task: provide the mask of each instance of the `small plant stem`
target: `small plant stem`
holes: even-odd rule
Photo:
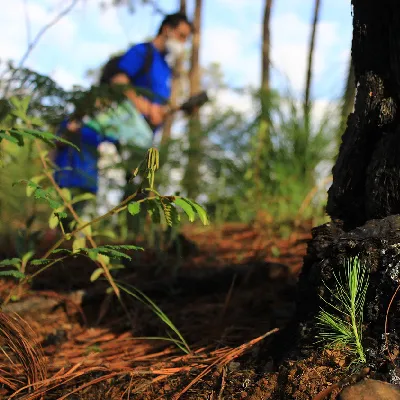
[[[393,364],[395,365],[394,363],[396,358],[390,351],[389,347],[388,338],[389,333],[388,332],[388,318],[390,309],[395,298],[397,294],[400,289],[400,284],[399,284],[396,289],[389,303],[388,307],[386,311],[385,324],[385,338],[386,348],[390,359]]]
[[[40,159],[43,166],[45,175],[50,181],[65,205],[67,207],[78,224],[82,222],[80,218],[76,213],[73,207],[69,201],[65,197],[62,191],[56,182],[51,172],[50,172],[40,144],[36,140],[36,145],[38,150]],[[104,274],[110,284],[122,307],[131,321],[130,314],[121,296],[120,291],[115,282],[106,264],[101,260],[97,260],[104,272]],[[90,234],[84,234],[93,248],[98,248],[94,240]]]
[[[362,362],[366,362],[365,358],[362,345],[360,339],[357,327],[355,304],[354,300],[353,302],[352,300],[351,312],[351,316],[352,328],[356,343],[358,353]]]
[[[64,260],[70,256],[71,255],[68,255],[54,260],[37,271],[31,275],[26,277],[19,283],[18,287],[20,287],[30,280],[31,280],[35,277],[43,272],[55,264]],[[12,292],[10,292],[1,305],[4,306],[8,304],[11,299],[12,295]]]
[[[48,258],[53,251],[59,248],[59,247],[64,241],[82,231],[86,228],[95,224],[113,215],[118,213],[126,208],[127,203],[131,202],[137,195],[137,191],[131,195],[124,200],[118,205],[113,208],[106,213],[93,219],[93,220],[87,222],[81,225],[70,233],[65,235],[56,242],[46,253],[42,258]],[[157,198],[158,197],[150,197],[143,199],[138,200],[135,202],[140,203]]]
[[[46,253],[42,258],[48,258],[52,252],[58,248],[68,237],[74,236],[86,228],[95,224],[125,209],[127,204],[133,200],[138,195],[139,189],[125,199],[119,204],[104,214],[93,219],[81,225],[72,232],[65,235],[56,242]],[[155,189],[148,188],[147,191],[155,193],[158,196],[148,197],[143,199],[135,200],[135,202],[140,203],[162,197]],[[174,198],[181,198],[181,196],[174,196]]]

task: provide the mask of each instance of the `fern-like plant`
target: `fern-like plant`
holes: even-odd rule
[[[356,358],[356,362],[365,363],[366,360],[362,343],[362,331],[363,313],[365,298],[369,280],[366,264],[357,256],[346,260],[341,273],[333,275],[336,282],[334,289],[326,286],[333,297],[331,303],[321,297],[327,305],[331,307],[333,311],[329,312],[322,308],[317,318],[318,322],[317,324],[319,331],[318,335],[321,341],[325,342],[331,346],[339,346],[348,349]]]

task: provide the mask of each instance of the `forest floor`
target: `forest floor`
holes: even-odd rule
[[[295,287],[312,226],[303,226],[286,238],[272,237],[249,226],[241,224],[228,224],[219,229],[192,229],[183,231],[188,240],[182,247],[183,258],[178,258],[172,253],[144,252],[127,268],[121,271],[118,279],[143,291],[172,321],[188,344],[190,351],[187,355],[171,341],[156,338],[176,337],[148,307],[129,296],[123,297],[130,313],[131,322],[116,299],[105,295],[105,285],[102,281],[90,282],[93,264],[85,259],[76,259],[50,269],[35,279],[32,286],[23,291],[19,300],[4,306],[0,326],[3,336],[0,355],[0,399],[138,399],[142,400],[171,399],[215,400],[226,399],[310,399],[340,378],[339,371],[345,361],[326,349],[301,362],[303,366],[287,363],[284,382],[278,382],[277,368],[267,354],[260,353],[294,313]],[[4,298],[13,285],[10,281],[0,281],[0,297]],[[7,315],[18,314],[11,334]],[[5,338],[6,333],[13,337],[14,349]]]

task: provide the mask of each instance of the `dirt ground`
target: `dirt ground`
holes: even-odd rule
[[[10,303],[2,310],[0,321],[1,342],[0,363],[0,399],[138,399],[142,400],[173,399],[213,400],[226,399],[310,399],[340,379],[347,361],[340,354],[327,350],[313,354],[299,363],[289,362],[277,367],[263,350],[294,313],[295,285],[309,237],[310,226],[300,228],[287,239],[272,238],[249,226],[232,224],[219,229],[184,231],[186,241],[182,247],[183,257],[178,259],[172,250],[168,253],[146,251],[134,259],[116,278],[127,284],[133,285],[154,301],[178,329],[190,348],[188,355],[167,339],[171,332],[152,310],[130,296],[123,297],[129,311],[129,318],[115,298],[105,295],[106,286],[103,282],[89,283],[94,264],[85,259],[74,259],[59,265],[36,278],[32,286],[23,292],[19,301]],[[0,296],[4,298],[13,284],[9,281],[1,281]],[[335,398],[338,390],[334,391],[325,398]],[[10,346],[10,336],[15,344]]]

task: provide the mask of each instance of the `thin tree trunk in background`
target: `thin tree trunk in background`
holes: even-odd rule
[[[177,62],[173,69],[172,73],[171,92],[170,103],[173,109],[176,107],[178,103],[179,91],[181,80],[182,71],[183,67],[184,55],[182,55],[177,61]],[[168,143],[171,137],[172,126],[174,121],[174,114],[172,114],[167,117],[163,128],[162,135],[161,144],[164,148],[163,149],[164,153],[168,151]],[[180,8],[180,12],[186,14],[186,0],[179,0]]]
[[[195,10],[193,22],[193,39],[192,43],[191,64],[189,73],[190,85],[190,95],[194,95],[200,91],[200,71],[199,56],[201,33],[201,20],[202,0],[196,0],[195,5]],[[198,109],[195,114],[198,115]]]
[[[314,53],[315,44],[316,30],[319,18],[320,0],[315,0],[314,14],[313,19],[312,31],[311,33],[309,49],[307,70],[305,91],[304,104],[304,115],[307,132],[309,127],[310,111],[311,106],[310,97],[312,78],[313,59]]]
[[[269,83],[270,76],[270,20],[272,4],[273,0],[266,0],[265,5],[263,23],[263,28],[262,51],[262,88],[265,92],[269,92],[270,82]]]
[[[258,133],[254,170],[254,182],[256,189],[256,195],[257,199],[261,195],[262,187],[261,171],[264,166],[263,164],[263,154],[267,154],[270,147],[269,122],[268,109],[269,109],[270,73],[270,19],[273,0],[265,0],[265,4],[263,20],[262,51],[262,61],[261,92],[261,118]]]
[[[198,190],[200,183],[200,172],[199,170],[201,162],[201,148],[202,144],[200,119],[199,110],[195,109],[189,117],[189,122],[188,137],[189,141],[188,158],[188,163],[182,183],[183,187],[186,189],[188,196],[194,198],[198,194]],[[191,64],[189,73],[190,93],[191,96],[198,93],[201,89],[200,74],[199,54],[201,38],[201,22],[202,0],[196,0],[195,5],[195,9],[193,23],[193,33],[191,59]]]
[[[354,68],[351,58],[350,57],[349,63],[347,80],[345,90],[343,96],[342,103],[341,118],[339,130],[337,139],[339,148],[341,141],[341,137],[344,132],[346,128],[347,120],[349,115],[353,112],[356,89],[355,79]]]
[[[186,14],[187,7],[186,2],[186,0],[180,0],[180,12]]]

